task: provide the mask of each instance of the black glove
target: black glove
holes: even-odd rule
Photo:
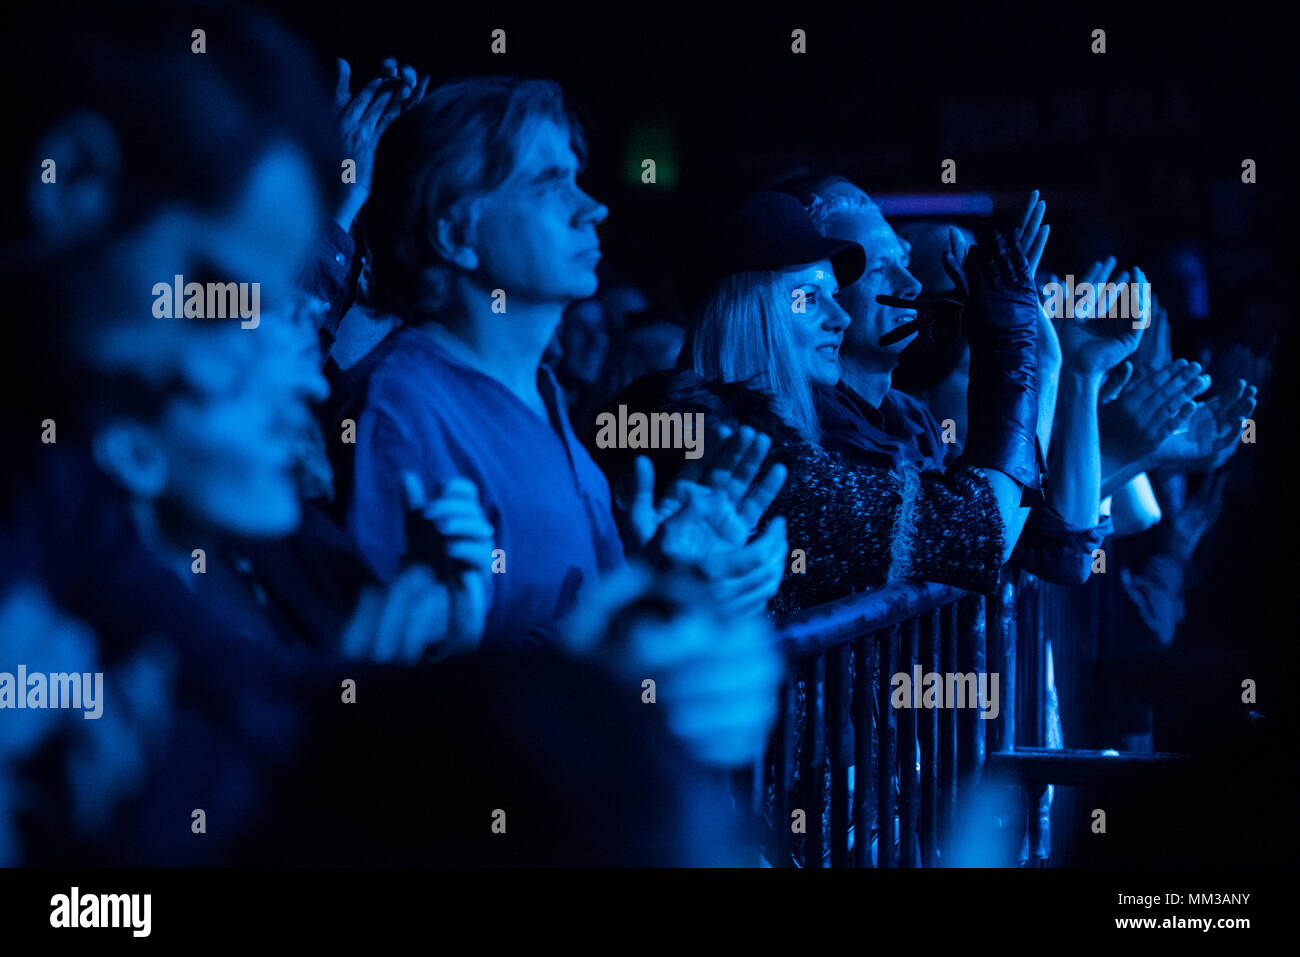
[[[990,240],[970,248],[964,269],[971,293],[964,326],[971,350],[968,401],[968,436],[963,455],[968,464],[1002,471],[1024,487],[1023,506],[1041,503],[1043,470],[1036,434],[1038,407],[1037,332],[1039,303],[1024,255],[999,233]]]

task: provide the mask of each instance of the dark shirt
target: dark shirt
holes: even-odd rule
[[[736,866],[743,850],[723,775],[692,764],[658,715],[640,704],[640,688],[613,679],[594,662],[576,662],[548,651],[468,655],[430,666],[388,667],[289,649],[238,579],[213,562],[190,582],[161,564],[137,536],[126,497],[96,470],[88,453],[50,445],[39,479],[0,515],[0,599],[17,580],[36,580],[62,611],[94,630],[105,693],[102,719],[67,721],[64,732],[41,743],[23,765],[3,763],[26,798],[16,817],[24,865],[41,866],[415,865]],[[137,652],[160,650],[164,688],[128,682],[127,664]],[[74,804],[99,804],[104,823],[80,830]],[[510,840],[492,832],[490,814],[507,808]],[[206,812],[206,832],[191,830],[195,808]],[[355,703],[343,703],[343,680],[355,681]],[[443,823],[431,829],[413,822],[423,814]],[[146,708],[141,689],[158,703]]]
[[[961,454],[961,445],[956,442],[943,443],[943,433],[931,412],[921,403],[897,389],[890,389],[877,410],[842,381],[833,389],[817,389],[817,407],[823,430],[824,446],[889,467],[894,463],[912,463],[926,473],[943,473],[954,466]],[[1085,527],[1069,522],[1047,503],[1033,507],[1010,562],[1056,584],[1076,584],[1087,580],[1091,569],[1093,553],[1114,528],[1111,519],[1105,516],[1097,526]]]
[[[428,331],[407,327],[393,334],[392,348],[372,376],[358,426],[353,500],[347,529],[382,580],[391,580],[400,572],[407,549],[402,471],[415,471],[431,496],[443,482],[460,475],[476,484],[484,511],[495,532],[495,547],[504,551],[505,572],[491,575],[492,592],[484,637],[485,645],[516,641],[549,625],[573,606],[583,586],[625,562],[613,516],[608,482],[573,434],[555,379],[546,367],[539,368],[538,385],[550,419],[545,421],[500,382],[449,355]]]
[[[847,454],[873,460],[883,467],[891,467],[897,463],[908,462],[925,471],[942,473],[954,462],[961,448],[953,443],[944,444],[941,430],[934,418],[921,403],[897,389],[890,389],[877,409],[842,381],[834,389],[820,388],[815,390],[816,409],[822,430],[822,444]]]
[[[342,318],[356,299],[356,285],[359,268],[356,258],[356,246],[350,234],[332,221],[325,225],[298,277],[297,285],[324,302],[324,313],[319,317],[321,324],[318,330],[322,345],[322,356],[328,356]]]

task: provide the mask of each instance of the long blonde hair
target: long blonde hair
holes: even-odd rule
[[[792,313],[786,299],[787,291],[783,271],[759,270],[733,274],[720,281],[697,308],[691,331],[684,347],[684,355],[689,356],[695,372],[704,378],[720,378],[728,382],[746,382],[772,393],[778,414],[807,440],[816,444],[821,434],[813,398],[812,383],[803,364],[798,361],[790,326]]]

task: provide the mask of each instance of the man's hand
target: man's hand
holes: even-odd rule
[[[1228,391],[1195,406],[1188,418],[1185,429],[1172,432],[1155,451],[1153,459],[1156,467],[1198,471],[1218,469],[1227,462],[1239,446],[1244,420],[1253,413],[1256,403],[1256,388],[1238,379]]]
[[[419,556],[387,587],[367,586],[343,636],[343,653],[348,657],[384,662],[413,663],[423,660],[435,661],[476,648],[481,640],[488,603],[493,530],[480,509],[475,486],[466,479],[453,479],[444,486],[440,497],[428,500],[418,477],[408,472],[403,476],[411,529],[424,525],[436,535],[421,536],[419,541],[408,541],[408,555]],[[443,580],[434,575],[435,564]]]
[[[1180,359],[1158,370],[1133,372],[1129,364],[1131,376],[1114,400],[1102,405],[1099,413],[1102,450],[1106,460],[1105,471],[1112,474],[1130,466],[1140,472],[1150,464],[1150,459],[1167,439],[1189,423],[1196,408],[1194,397],[1210,386],[1209,377],[1202,375],[1200,364]]]
[[[402,112],[420,102],[428,88],[429,76],[419,79],[413,67],[404,64],[399,71],[396,59],[391,58],[384,60],[379,74],[354,95],[350,93],[351,68],[346,60],[337,59],[338,73],[335,95],[337,119],[345,157],[356,163],[356,182],[348,184],[347,197],[335,221],[345,230],[350,230],[352,223],[368,196],[375,150],[381,136],[391,122]]]
[[[786,477],[786,469],[777,463],[758,475],[772,443],[769,437],[747,426],[734,433],[727,426],[715,431],[704,456],[686,463],[668,490],[655,502],[653,464],[642,455],[636,459],[636,487],[628,518],[639,546],[663,551],[667,544],[698,553],[714,540],[719,545],[743,545],[779,491]],[[695,564],[687,555],[667,555]]]
[[[713,606],[716,612],[728,619],[763,614],[770,600],[778,590],[787,567],[788,547],[785,518],[778,516],[772,520],[762,534],[745,546],[719,552],[716,561],[704,569]]]
[[[664,708],[666,723],[676,738],[700,761],[731,768],[761,760],[775,715],[776,696],[783,674],[783,662],[767,622],[760,618],[730,618],[714,606],[711,590],[699,582],[678,575],[654,573],[644,566],[632,565],[598,583],[559,628],[567,651],[599,662],[642,695],[647,678],[655,683],[656,704]]]

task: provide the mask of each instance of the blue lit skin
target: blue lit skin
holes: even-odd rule
[[[136,454],[114,458],[110,471],[134,493],[161,506],[166,522],[202,525],[243,535],[274,536],[291,533],[301,518],[295,471],[304,432],[311,422],[309,402],[324,399],[328,387],[319,372],[316,338],[309,324],[292,310],[294,273],[308,252],[321,214],[306,161],[297,150],[286,146],[269,150],[251,171],[244,188],[226,208],[211,212],[167,206],[108,254],[110,271],[105,277],[104,298],[124,314],[94,345],[100,365],[178,371],[187,388],[168,403],[157,422],[134,423],[128,434]],[[138,311],[130,308],[133,297],[176,274],[260,283],[260,321],[256,328],[241,328],[239,320],[193,319],[182,321],[152,318],[147,299]],[[149,464],[133,474],[136,458]]]
[[[504,289],[508,297],[530,303],[566,303],[593,295],[597,289],[596,266],[601,256],[596,227],[608,216],[608,209],[577,187],[578,160],[571,147],[569,130],[549,120],[539,120],[510,177],[482,200],[470,243],[478,259],[473,281],[483,290]]]
[[[834,386],[839,380],[841,372],[839,350],[850,324],[850,316],[835,299],[839,290],[831,263],[823,261],[785,271],[786,287],[791,290],[782,307],[790,310],[792,320],[790,326],[792,346],[811,383],[815,385]],[[795,309],[796,298],[792,293],[797,290],[803,291],[803,313]]]
[[[897,366],[899,353],[916,338],[914,334],[884,348],[876,344],[884,334],[917,316],[914,311],[878,304],[876,295],[885,294],[900,298],[914,298],[920,294],[922,285],[908,270],[910,246],[896,234],[876,208],[841,212],[831,217],[827,224],[828,236],[859,242],[866,252],[866,267],[863,276],[840,293],[839,302],[852,318],[852,324],[847,334],[844,349],[845,359],[870,372],[890,371]],[[859,192],[854,187],[839,187]]]

